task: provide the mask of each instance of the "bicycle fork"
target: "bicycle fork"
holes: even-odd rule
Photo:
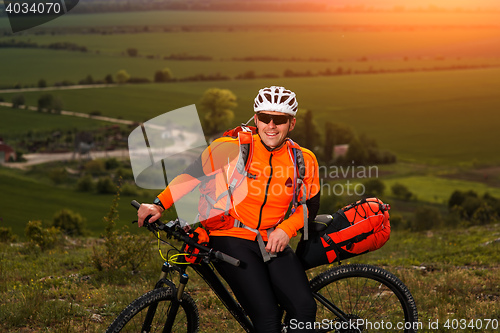
[[[162,288],[166,284],[172,289],[172,293],[175,297],[170,304],[167,313],[167,317],[165,323],[163,332],[166,333],[171,332],[171,330],[177,314],[185,287],[189,281],[189,277],[184,270],[179,270],[180,276],[179,288],[171,281],[167,279],[167,275],[173,268],[175,271],[175,267],[166,262],[163,265],[162,270],[159,281],[155,284],[155,289]],[[149,308],[142,327],[141,332],[150,332],[152,322],[157,310],[158,303],[153,303]]]

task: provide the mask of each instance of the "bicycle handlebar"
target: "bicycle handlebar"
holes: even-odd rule
[[[145,218],[143,226],[147,227],[150,231],[154,232],[160,230],[165,232],[176,239],[182,241],[190,246],[194,247],[203,252],[207,254],[209,258],[212,257],[230,264],[234,266],[239,266],[241,261],[237,259],[219,251],[213,250],[212,248],[206,247],[198,243],[191,238],[180,226],[178,219],[171,221],[166,224],[158,220],[151,223],[149,221],[151,215]],[[135,200],[132,200],[131,205],[138,210],[141,204]]]

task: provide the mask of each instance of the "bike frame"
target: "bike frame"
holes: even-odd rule
[[[172,289],[177,297],[169,310],[164,328],[164,332],[170,332],[173,323],[178,310],[180,301],[185,287],[189,280],[189,276],[186,272],[187,266],[190,266],[207,284],[214,292],[219,299],[246,332],[251,333],[255,332],[253,325],[243,309],[229,291],[216,273],[212,264],[203,261],[199,264],[189,265],[175,265],[165,262],[162,268],[162,272],[159,281],[155,284],[155,289],[161,288],[167,285]],[[345,313],[334,304],[320,294],[313,292],[313,297],[338,317],[341,321],[347,321]],[[143,325],[143,330],[148,331],[156,310],[156,306],[152,305],[148,310],[145,321]],[[167,279],[167,274],[172,271],[177,271],[180,275],[179,287],[175,283]]]

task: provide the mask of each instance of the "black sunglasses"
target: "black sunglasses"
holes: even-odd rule
[[[271,119],[275,125],[279,125],[287,123],[288,121],[291,117],[287,115],[274,115],[263,113],[257,113],[257,116],[258,120],[266,124],[270,124]]]

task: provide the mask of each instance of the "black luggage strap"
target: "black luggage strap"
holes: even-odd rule
[[[267,252],[265,248],[266,246],[261,235],[259,230],[257,229],[251,228],[247,226],[240,221],[236,219],[235,218],[234,227],[236,227],[243,228],[251,231],[255,233],[256,233],[256,239],[264,262],[268,262],[269,261],[273,258],[277,257],[277,253],[271,253]],[[270,233],[276,229],[273,227],[266,230],[269,239]]]

